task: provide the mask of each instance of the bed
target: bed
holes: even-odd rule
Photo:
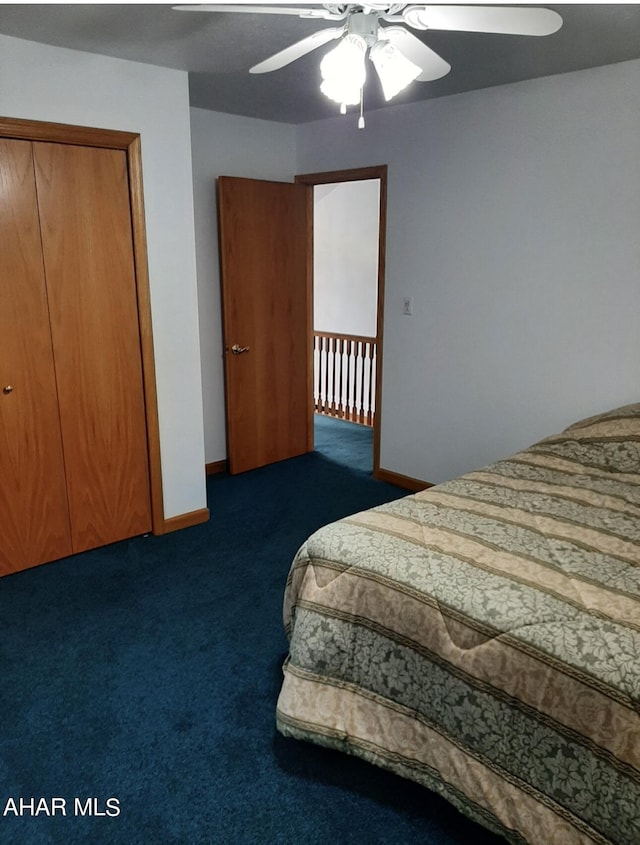
[[[284,735],[343,750],[416,781],[445,797],[468,816],[516,845],[638,845],[640,841],[640,403],[586,419],[512,457],[424,491],[327,525],[308,538],[293,561],[285,591],[284,618],[290,646],[277,708],[277,726]]]

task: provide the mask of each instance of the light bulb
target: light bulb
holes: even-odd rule
[[[331,99],[343,105],[357,105],[360,100],[360,93],[366,78],[365,57],[367,46],[363,38],[358,35],[349,34],[343,38],[337,46],[325,55],[320,65],[320,69],[322,76],[321,91]]]
[[[385,99],[389,100],[406,87],[421,74],[421,69],[407,58],[393,45],[385,40],[378,40],[370,50],[370,57],[375,67],[381,82]]]

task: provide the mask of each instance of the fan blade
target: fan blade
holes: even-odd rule
[[[251,73],[261,73],[270,72],[281,68],[293,61],[322,46],[332,40],[340,38],[345,31],[344,27],[334,27],[321,30],[289,46],[249,69]]]
[[[562,25],[562,17],[556,12],[549,9],[528,7],[516,8],[472,6],[409,6],[402,13],[402,18],[413,28],[424,30],[428,29],[522,35],[543,36],[556,32]]]
[[[340,20],[346,18],[346,13],[334,13],[327,9],[286,6],[243,5],[219,3],[215,4],[181,5],[172,6],[172,10],[194,12],[206,12],[264,14],[287,15],[297,16],[303,18],[313,18],[331,20]]]
[[[450,65],[417,37],[401,26],[379,27],[379,37],[388,40],[407,58],[423,70],[420,74],[415,81],[431,81],[445,76],[451,69]]]
[[[273,3],[268,0],[263,1],[261,0],[217,0],[217,2],[212,4],[200,3],[202,4],[182,4],[171,7],[175,9],[195,11],[209,11],[213,10],[217,11],[220,6],[226,7],[236,5],[245,7],[250,6],[261,10],[266,8],[279,6],[288,8],[300,5],[300,0],[277,0]],[[321,8],[325,5],[319,0],[303,0],[302,4],[307,11],[309,7]]]

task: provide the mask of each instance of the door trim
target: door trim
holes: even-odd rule
[[[380,439],[382,408],[382,371],[384,316],[384,293],[386,250],[387,186],[387,164],[353,169],[295,175],[295,181],[311,187],[322,184],[379,179],[380,185],[378,271],[378,293],[376,327],[377,338],[376,391],[376,410],[374,419],[373,454],[373,476],[380,478]],[[310,195],[309,204],[310,208],[307,247],[307,252],[309,265],[308,272],[309,307],[312,308],[313,296],[313,198],[312,191],[308,191]],[[312,384],[312,373],[313,359],[310,355],[310,385]],[[313,406],[312,390],[310,386],[311,404]]]
[[[172,529],[164,517],[160,445],[150,294],[142,176],[141,142],[139,134],[128,132],[4,117],[0,117],[0,137],[25,140],[98,147],[125,151],[127,158],[138,313],[149,464],[151,512],[153,533],[158,535]]]

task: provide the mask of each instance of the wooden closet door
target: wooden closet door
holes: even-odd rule
[[[148,453],[126,155],[124,151],[39,142],[34,145],[34,159],[64,452],[73,549],[77,552],[150,531],[151,519]]]
[[[72,552],[53,358],[38,219],[31,142],[0,139],[0,574],[5,574],[68,555]]]

